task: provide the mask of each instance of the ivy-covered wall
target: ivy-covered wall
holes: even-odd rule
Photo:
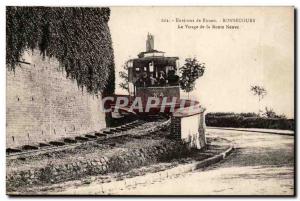
[[[104,92],[106,95],[114,93],[115,84],[114,65],[114,57],[110,32],[108,25],[108,21],[110,16],[110,8],[67,7],[6,7],[6,62],[9,70],[15,70],[20,63],[20,60],[24,51],[38,49],[44,57],[54,57],[58,60],[61,67],[65,69],[68,78],[75,79],[80,87],[86,87],[88,92],[93,93]]]
[[[7,7],[6,16],[6,122],[6,147],[16,147],[28,144],[36,144],[53,140],[58,140],[65,137],[72,137],[101,129],[106,127],[105,115],[101,110],[101,96],[113,94],[115,86],[114,63],[114,58],[110,33],[108,23],[110,12],[110,8],[32,7]]]

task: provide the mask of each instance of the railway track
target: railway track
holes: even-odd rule
[[[98,132],[94,132],[74,137],[69,137],[61,139],[56,141],[52,141],[45,143],[40,143],[37,145],[25,145],[19,148],[12,149],[8,148],[6,151],[6,159],[22,159],[32,156],[40,154],[55,152],[77,147],[77,146],[86,142],[93,141],[101,141],[101,140],[105,141],[116,138],[128,136],[132,136],[131,129],[132,130],[141,128],[141,132],[138,132],[137,136],[142,136],[150,132],[155,132],[156,127],[161,124],[166,124],[171,120],[163,121],[157,121],[157,125],[144,129],[142,126],[147,123],[154,122],[154,120],[150,121],[141,120],[137,120],[130,123],[125,124],[121,126],[115,127],[105,128]]]
[[[48,151],[55,150],[53,151],[61,150],[77,146],[78,144],[90,141],[101,139],[108,139],[114,137],[116,137],[116,135],[123,135],[124,131],[126,131],[130,129],[137,128],[143,124],[145,123],[145,121],[137,120],[136,121],[117,127],[105,128],[98,132],[94,132],[74,137],[69,137],[63,138],[59,140],[47,142],[47,143],[43,142],[38,144],[39,145],[25,145],[21,147],[17,148],[12,148],[14,149],[8,148],[6,151],[6,157],[9,158],[14,158],[18,156],[24,156],[37,153],[50,152]]]

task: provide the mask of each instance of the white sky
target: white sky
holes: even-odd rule
[[[181,66],[185,58],[196,56],[200,62],[206,63],[206,72],[197,82],[196,88],[192,93],[202,104],[210,112],[258,112],[258,98],[253,96],[250,90],[250,85],[263,85],[269,93],[261,102],[261,109],[265,106],[273,108],[277,113],[286,115],[290,117],[294,117],[294,72],[293,9],[289,7],[273,7],[269,8],[249,7],[240,8],[236,7],[141,7],[111,7],[111,17],[109,23],[112,36],[115,57],[117,82],[119,82],[118,73],[122,65],[127,59],[136,57],[138,53],[145,50],[145,43],[147,32],[153,33],[155,40],[155,49],[165,51],[168,56],[179,56]],[[206,18],[217,19],[238,17],[243,18],[256,18],[256,24],[250,24],[240,23],[240,30],[178,30],[176,23],[164,23],[160,22],[162,18]],[[118,87],[116,93],[123,93]]]

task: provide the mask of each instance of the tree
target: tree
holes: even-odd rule
[[[276,114],[276,112],[271,108],[265,107],[265,112],[262,114],[267,118],[277,118],[286,119],[286,116],[283,114],[280,115]]]
[[[195,82],[199,77],[203,76],[205,69],[205,63],[201,63],[195,58],[187,58],[186,60],[185,58],[185,63],[183,66],[179,68],[180,72],[179,84],[180,84],[181,89],[188,93],[188,97],[189,97],[189,93],[194,90],[195,86]]]
[[[128,79],[128,69],[127,62],[124,62],[126,63],[122,66],[123,70],[119,72],[119,75],[122,80],[120,84],[119,82],[119,86],[123,89],[129,92]]]
[[[277,116],[273,109],[271,108],[265,107],[265,113],[263,113],[264,116],[268,118],[276,118]]]
[[[261,86],[255,85],[256,86],[251,86],[251,90],[255,96],[258,96],[260,102],[262,100],[267,93],[266,89],[265,88]]]
[[[260,109],[260,102],[267,94],[267,93],[266,89],[262,86],[255,85],[250,87],[252,88],[250,89],[253,93],[253,95],[258,97],[258,102],[259,108],[258,115],[259,113],[259,116],[262,111]]]

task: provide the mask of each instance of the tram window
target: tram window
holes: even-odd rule
[[[147,71],[147,67],[144,67],[144,71]]]
[[[127,67],[133,67],[133,62],[132,61],[128,61],[127,65],[129,66]]]
[[[174,67],[172,66],[166,66],[166,74],[168,74],[168,72],[174,70]]]
[[[137,67],[136,69],[135,67],[135,71],[139,72],[140,70],[141,69]]]
[[[152,72],[154,71],[154,67],[152,62],[150,63],[149,64],[149,71]]]

